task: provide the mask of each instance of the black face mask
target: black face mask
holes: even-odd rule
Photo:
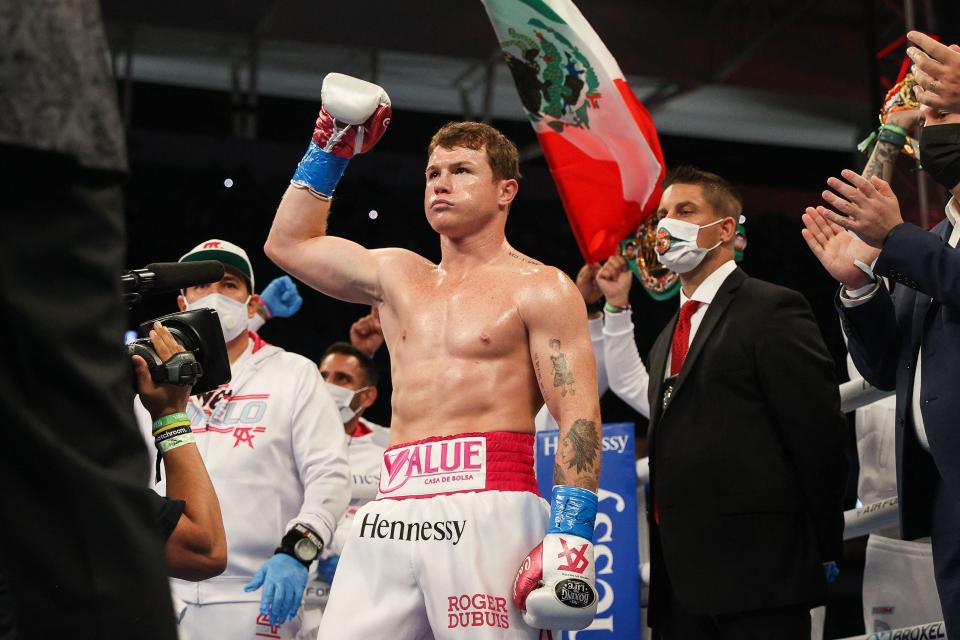
[[[960,124],[944,124],[920,127],[919,144],[920,160],[925,171],[938,183],[948,190],[955,188],[960,184]]]

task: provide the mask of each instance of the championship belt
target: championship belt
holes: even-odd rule
[[[654,211],[640,225],[634,235],[621,240],[618,251],[625,259],[629,268],[641,283],[649,296],[658,301],[668,300],[678,294],[680,287],[679,276],[658,262],[656,248],[657,240],[656,233],[658,223],[663,216]]]
[[[677,295],[680,290],[680,277],[660,263],[657,258],[657,225],[663,216],[654,212],[640,225],[634,235],[621,240],[619,247],[619,254],[624,257],[629,268],[641,283],[646,291],[654,300],[661,301],[667,300]],[[735,259],[737,263],[742,262],[747,243],[744,223],[745,219],[742,214],[739,218],[734,241]]]

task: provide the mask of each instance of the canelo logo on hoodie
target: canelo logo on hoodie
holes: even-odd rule
[[[393,448],[384,453],[379,488],[381,494],[390,497],[439,494],[460,491],[482,489],[486,486],[486,439],[482,437],[464,437],[419,443]]]

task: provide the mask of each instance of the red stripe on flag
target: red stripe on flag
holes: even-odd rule
[[[657,208],[661,195],[661,184],[665,171],[660,144],[652,119],[624,80],[616,79],[614,83],[625,106],[638,128],[639,132],[617,132],[626,137],[636,137],[635,144],[648,146],[661,166],[655,187],[642,207],[623,198],[624,186],[621,177],[621,170],[628,174],[631,170],[642,171],[645,167],[619,167],[616,161],[591,157],[566,138],[566,134],[543,130],[537,134],[581,252],[590,262],[602,262],[616,252],[620,240],[635,232],[640,223]],[[616,99],[611,95],[608,100]]]

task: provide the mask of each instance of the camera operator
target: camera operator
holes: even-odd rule
[[[194,581],[203,580],[221,574],[226,566],[227,553],[226,540],[218,498],[197,447],[192,433],[159,440],[161,436],[175,431],[181,422],[189,427],[186,410],[191,390],[190,386],[155,383],[143,358],[135,354],[132,358],[137,380],[137,389],[141,403],[150,414],[158,440],[157,445],[162,454],[166,477],[166,498],[149,491],[159,530],[166,541],[165,552],[169,576]],[[164,326],[156,322],[148,337],[161,360],[165,361],[183,349]]]
[[[260,635],[278,638],[293,638],[300,628],[298,613],[308,576],[308,566],[332,539],[334,529],[349,500],[349,474],[343,423],[313,361],[268,344],[247,328],[258,303],[253,270],[245,250],[233,243],[213,238],[194,247],[179,262],[215,260],[224,264],[225,274],[218,282],[185,288],[178,300],[180,311],[207,308],[216,310],[230,364],[231,381],[189,400],[184,421],[190,438],[196,437],[203,461],[218,492],[228,544],[224,574],[198,584],[172,580],[173,595],[186,603],[179,630],[192,638],[245,638]],[[137,411],[142,430],[152,443],[155,431],[141,409]]]

